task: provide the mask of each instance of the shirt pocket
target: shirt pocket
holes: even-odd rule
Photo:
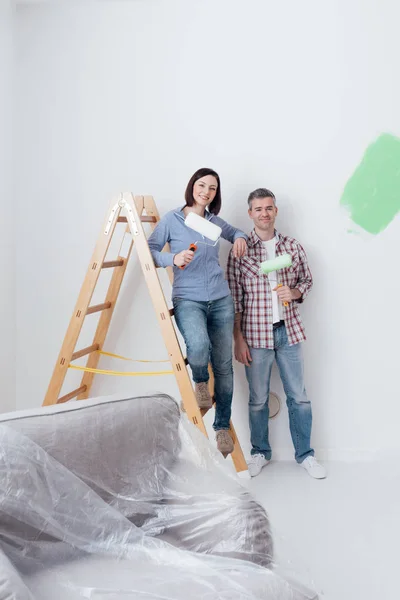
[[[249,278],[251,279],[260,276],[260,264],[257,260],[247,257],[243,257],[241,261],[241,274],[244,279]]]
[[[248,257],[243,257],[241,260],[241,279],[242,285],[245,291],[249,293],[255,290],[260,282],[260,278],[265,276],[260,273],[260,265],[259,261]]]

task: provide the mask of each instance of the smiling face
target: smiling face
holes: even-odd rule
[[[216,195],[218,187],[218,183],[216,178],[211,175],[206,175],[195,181],[193,188],[193,198],[196,204],[202,208],[206,208],[214,199]]]
[[[273,234],[275,229],[275,221],[278,211],[273,197],[265,197],[263,198],[255,198],[251,201],[251,205],[248,211],[249,216],[253,220],[255,228],[257,234],[264,234],[268,233]],[[259,237],[265,237],[263,235]]]

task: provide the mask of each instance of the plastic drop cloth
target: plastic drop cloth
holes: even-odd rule
[[[98,399],[43,409],[34,415],[16,416],[0,421],[0,600],[53,600],[57,599],[130,600],[215,600],[303,600],[317,597],[314,593],[278,574],[273,561],[273,546],[270,526],[266,512],[227,469],[221,456],[197,429],[181,416],[175,400],[160,393],[156,396],[116,399]]]

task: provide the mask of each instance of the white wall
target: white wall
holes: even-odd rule
[[[0,413],[15,409],[15,262],[15,249],[14,226],[15,205],[13,193],[12,164],[12,113],[13,81],[13,25],[14,11],[10,1],[0,0],[0,7],[0,225],[1,229],[0,240],[1,273],[0,296],[0,380],[1,384],[0,405]]]
[[[268,186],[276,192],[280,206],[279,228],[298,238],[307,249],[316,285],[302,312],[309,336],[305,348],[307,387],[314,409],[314,446],[325,456],[353,458],[391,450],[400,451],[398,428],[400,409],[396,370],[398,363],[398,322],[396,306],[399,291],[397,258],[399,219],[377,237],[350,236],[338,204],[344,185],[370,142],[384,130],[400,136],[400,82],[397,76],[400,45],[397,29],[400,14],[397,0],[377,0],[344,2],[239,0],[145,0],[136,2],[113,2],[67,9],[45,6],[23,8],[18,11],[18,66],[17,77],[18,135],[18,268],[17,407],[38,406],[42,401],[105,211],[113,194],[122,190],[154,194],[162,214],[181,203],[188,178],[198,167],[208,165],[220,171],[223,189],[223,217],[247,230],[246,195],[257,186]],[[132,261],[106,349],[140,359],[167,357],[137,264]],[[162,389],[177,394],[176,384],[170,379],[101,378],[93,387],[93,394],[130,389],[134,392]],[[242,366],[236,365],[234,420],[244,447],[248,450],[247,389]],[[291,457],[292,452],[285,409],[271,425],[275,457]],[[273,389],[283,392],[275,375]],[[229,247],[223,247],[224,261]]]

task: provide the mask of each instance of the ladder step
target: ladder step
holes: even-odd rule
[[[92,306],[87,309],[86,314],[87,315],[102,311],[110,308],[111,306],[111,302],[107,302],[102,304]]]
[[[116,267],[123,266],[124,264],[124,260],[122,259],[119,260],[109,261],[102,262],[102,269]]]
[[[157,221],[156,217],[152,216],[148,216],[142,215],[141,218],[141,222],[148,223],[156,223]],[[122,223],[127,223],[127,218],[123,216],[119,216],[121,217],[118,217],[117,222]]]
[[[98,350],[99,350],[99,344],[94,344],[74,353],[73,354],[71,358],[72,362],[73,361],[81,357],[89,354]]]
[[[64,403],[74,398],[80,394],[86,391],[87,387],[88,386],[84,385],[69,393],[63,396],[57,400],[57,404],[62,403]]]
[[[202,416],[203,417],[209,412],[210,408],[202,408],[201,407],[200,412]],[[183,406],[183,404],[181,404],[181,408],[182,412],[186,412]],[[213,402],[213,408],[215,408],[215,402]]]

